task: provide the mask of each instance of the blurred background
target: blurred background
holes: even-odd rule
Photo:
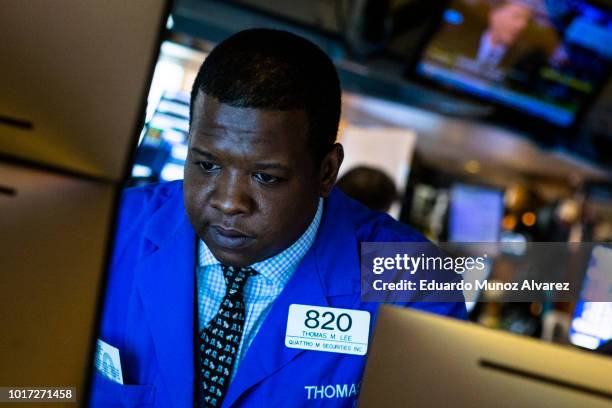
[[[256,26],[289,30],[312,40],[331,56],[340,74],[344,93],[341,126],[338,139],[347,150],[338,185],[351,196],[418,229],[434,242],[600,242],[589,261],[580,267],[583,273],[612,256],[612,201],[612,83],[610,79],[612,56],[612,4],[608,1],[566,0],[497,1],[491,0],[455,0],[443,2],[424,0],[235,0],[179,0],[174,3],[149,95],[145,121],[128,185],[182,179],[187,147],[190,87],[201,63],[215,44],[236,31]],[[493,293],[481,293],[481,302],[468,304],[471,319],[487,326],[593,350],[612,338],[612,303],[498,303]],[[502,279],[504,262],[501,255],[486,268],[489,280]],[[612,279],[607,279],[611,293]]]

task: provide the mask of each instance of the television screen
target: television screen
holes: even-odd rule
[[[449,215],[449,226],[448,237],[450,242],[495,242],[499,240],[501,222],[503,215],[503,196],[501,191],[482,187],[456,184],[452,188]]]
[[[459,90],[529,114],[560,127],[567,127],[575,123],[576,116],[608,79],[612,53],[612,10],[596,6],[583,0],[451,0],[443,15],[443,21],[425,48],[416,70],[419,75]]]

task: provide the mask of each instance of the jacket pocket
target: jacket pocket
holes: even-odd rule
[[[127,407],[153,407],[155,400],[155,387],[152,385],[123,385],[110,380],[95,371],[90,393],[89,407]]]

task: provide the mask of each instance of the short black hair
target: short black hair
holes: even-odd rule
[[[201,66],[194,82],[191,93],[190,126],[193,119],[194,102],[200,92],[217,98],[221,103],[236,107],[244,107],[268,110],[304,110],[307,116],[308,124],[309,149],[318,164],[331,149],[336,139],[341,111],[341,95],[340,82],[335,68],[330,58],[315,44],[297,35],[279,30],[258,28],[245,30],[231,36],[220,43],[212,50]]]

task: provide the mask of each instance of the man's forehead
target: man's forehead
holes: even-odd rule
[[[234,107],[230,105],[221,103],[214,97],[206,95],[197,98],[194,107],[194,117],[190,134],[190,148],[208,152],[216,157],[230,157],[259,161],[268,159],[278,161],[294,160],[305,151],[308,134],[306,117],[304,111],[269,111],[253,108]]]
[[[223,103],[213,96],[200,93],[196,99],[193,111],[194,118],[192,123],[198,131],[208,131],[223,130],[241,132],[269,132],[276,133],[289,131],[293,133],[304,131],[307,124],[305,111],[301,110],[282,111],[262,109],[250,107],[238,107]]]

